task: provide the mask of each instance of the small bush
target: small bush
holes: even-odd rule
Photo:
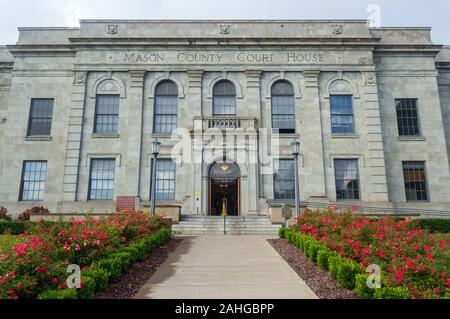
[[[336,279],[337,279],[338,284],[347,289],[354,289],[355,287],[355,276],[363,272],[361,266],[353,261],[351,260],[343,260],[338,268],[337,275]]]
[[[121,273],[122,268],[121,267],[120,260],[116,258],[106,258],[100,260],[96,262],[94,262],[93,266],[96,267],[102,268],[107,271],[110,275],[110,279],[115,279],[119,277]]]
[[[95,294],[96,290],[96,280],[85,273],[82,273],[81,276],[82,284],[82,288],[77,290],[77,295],[79,299],[88,299],[92,297]]]
[[[91,278],[95,281],[95,286],[94,291],[97,292],[104,290],[107,287],[110,275],[107,270],[97,267],[91,267],[86,271],[84,273],[85,276]]]
[[[376,289],[374,288],[369,288],[367,284],[367,282],[369,275],[365,274],[357,274],[355,277],[355,289],[354,289],[357,296],[361,298],[369,299],[373,298],[374,293]]]
[[[76,299],[78,298],[77,291],[76,289],[65,289],[61,290],[48,290],[41,293],[38,297],[38,299],[54,299],[52,300],[59,299]]]
[[[450,219],[420,219],[416,221],[421,227],[422,229],[426,229],[430,231],[432,233],[449,233],[450,231]]]
[[[10,233],[10,234],[14,235],[18,235],[24,233],[27,229],[27,224],[22,222],[13,221],[7,222],[2,222],[4,221],[0,222],[0,234]]]
[[[337,277],[341,263],[342,263],[342,258],[339,256],[335,254],[333,254],[329,256],[328,261],[329,272],[333,278],[337,278]]]
[[[330,251],[327,249],[322,249],[318,251],[317,256],[317,265],[324,269],[328,270],[328,259],[330,255]]]
[[[33,207],[23,212],[18,218],[19,221],[29,221],[32,214],[33,215],[49,215],[50,213],[48,209],[43,207]]]
[[[405,288],[401,287],[396,287],[394,288],[390,287],[386,287],[384,288],[376,289],[373,295],[373,298],[378,299],[411,299],[411,295],[409,291]]]
[[[312,239],[309,244],[307,254],[308,258],[312,260],[315,263],[317,263],[317,254],[319,251],[319,250],[324,248],[322,244],[316,240],[314,239]]]
[[[0,220],[11,221],[11,217],[8,215],[6,214],[8,213],[6,208],[1,206],[0,207]]]
[[[279,230],[278,235],[279,233],[279,238],[284,239],[285,237],[286,228],[285,227],[281,227]]]

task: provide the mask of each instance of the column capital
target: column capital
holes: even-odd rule
[[[259,88],[260,86],[260,80],[262,72],[262,70],[247,69],[246,68],[245,73],[247,80],[247,87]]]
[[[361,71],[361,73],[364,85],[367,86],[375,86],[377,81],[376,76],[376,72],[374,71]]]
[[[320,76],[320,72],[322,71],[316,70],[309,70],[307,71],[303,71],[303,74],[305,78],[305,87],[308,88],[313,88],[318,87],[318,81]]]
[[[74,77],[73,84],[78,86],[82,86],[86,85],[87,77],[87,72],[83,71],[74,71]]]
[[[144,79],[146,72],[145,70],[130,70],[129,73],[131,81],[131,87],[135,87],[140,88],[144,86]]]
[[[201,87],[202,83],[202,79],[204,72],[204,70],[189,70],[187,71],[189,87],[192,88],[197,87]]]

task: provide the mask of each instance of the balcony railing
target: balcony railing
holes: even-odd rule
[[[226,129],[237,129],[241,128],[245,130],[250,128],[252,129],[256,129],[256,118],[244,117],[238,117],[226,116],[228,117],[220,116],[216,116],[212,117],[198,117],[194,118],[194,121],[202,121],[202,129],[205,130],[211,128],[216,128],[225,130]]]
[[[208,122],[208,128],[221,128],[219,129],[228,128],[239,128],[241,127],[241,123],[240,119],[209,119]]]

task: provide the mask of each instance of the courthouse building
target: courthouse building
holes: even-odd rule
[[[296,137],[300,141],[299,172],[300,197],[303,203],[349,203],[377,207],[406,207],[442,210],[450,210],[450,48],[432,42],[429,27],[370,28],[366,20],[306,21],[249,20],[201,21],[81,20],[79,28],[20,28],[17,44],[0,48],[0,204],[16,215],[31,206],[44,206],[56,213],[115,211],[118,197],[135,197],[137,208],[148,207],[151,199],[152,141],[156,137],[161,144],[156,171],[156,206],[170,213],[219,215],[226,200],[229,215],[267,215],[282,204],[294,202],[295,163],[290,144]],[[211,131],[231,133],[234,146],[206,153],[208,137],[194,139]],[[278,138],[279,156],[274,156],[275,172],[263,171],[263,160],[273,153],[259,151],[268,136]],[[172,161],[172,153],[177,144],[171,132],[180,127],[191,139],[190,149],[174,152],[192,160]]]

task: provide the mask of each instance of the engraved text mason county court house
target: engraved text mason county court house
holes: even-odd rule
[[[300,141],[299,172],[301,202],[339,202],[378,207],[407,207],[442,210],[450,210],[450,48],[431,42],[430,27],[370,28],[366,20],[306,21],[246,20],[210,21],[81,20],[79,28],[20,28],[18,43],[0,48],[0,205],[15,215],[32,206],[44,206],[56,213],[113,212],[116,208],[118,195],[135,197],[137,208],[148,207],[151,199],[152,141],[156,136],[161,145],[156,170],[156,196],[158,209],[174,217],[180,214],[220,215],[225,200],[229,215],[272,215],[283,203],[294,203],[294,160],[290,144],[296,137]],[[190,153],[191,161],[172,161],[172,153],[178,142],[171,135],[176,128],[181,128],[193,141],[178,154]],[[218,147],[215,152],[207,152],[208,132],[230,132],[234,147]],[[271,153],[270,147],[261,153],[261,146],[278,143],[278,155],[272,161],[278,169],[274,173],[263,172],[263,164]]]

